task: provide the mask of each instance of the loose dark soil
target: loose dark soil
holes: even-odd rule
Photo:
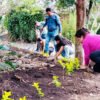
[[[27,98],[27,100],[100,100],[99,95],[98,98],[99,99],[93,99],[95,98],[90,99],[93,95],[96,96],[100,94],[100,85],[99,87],[100,78],[98,74],[95,74],[80,70],[76,71],[70,75],[66,75],[64,70],[58,65],[51,67],[48,61],[48,64],[43,68],[41,68],[41,66],[33,68],[27,68],[23,70],[18,70],[10,72],[1,72],[0,75],[0,99],[3,92],[4,91],[12,91],[12,98],[14,98],[14,100],[19,100],[20,97],[26,96]],[[45,94],[46,95],[42,98],[39,97],[36,90],[32,87],[32,83],[34,83],[35,82],[39,82],[40,84],[40,86]],[[62,84],[63,85],[59,88],[58,88],[53,84],[52,83],[52,76],[53,76],[55,75],[59,76],[59,79]],[[36,59],[36,58],[40,61],[46,61],[46,58],[44,57],[40,57],[37,55],[31,55],[30,58],[32,59]],[[84,99],[82,95],[90,95],[90,97],[85,96],[85,98]],[[98,78],[97,80],[95,79]],[[93,83],[92,81],[93,79]]]

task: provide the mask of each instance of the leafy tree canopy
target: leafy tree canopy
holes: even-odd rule
[[[57,2],[57,6],[60,8],[65,8],[71,6],[75,3],[75,0],[58,0]]]

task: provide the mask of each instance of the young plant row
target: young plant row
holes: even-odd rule
[[[44,97],[45,95],[41,87],[40,86],[39,82],[36,82],[31,85],[36,89],[36,90],[39,97]],[[12,92],[10,91],[6,92],[8,91],[4,91],[4,94],[3,92],[1,100],[15,100],[11,98],[12,94]],[[59,77],[57,76],[53,76],[53,78],[52,83],[57,87],[61,87],[61,82],[59,81]],[[27,100],[27,97],[25,96],[20,98],[18,99],[20,100]]]
[[[70,75],[73,71],[74,73],[74,70],[78,70],[80,65],[79,62],[78,58],[71,58],[69,59],[63,58],[60,60],[58,60],[58,62],[62,67],[62,68],[66,70],[66,74]]]
[[[74,70],[78,70],[79,68],[79,60],[77,58],[73,59],[69,59],[63,58],[60,60],[58,60],[58,62],[62,67],[62,68],[66,70],[66,74],[70,75],[73,71],[74,73]],[[31,85],[36,89],[36,90],[39,97],[44,97],[45,95],[41,87],[40,86],[39,82],[36,82]],[[9,92],[6,91],[5,90],[2,96],[2,99],[0,100],[15,100],[11,98],[12,94],[10,90]],[[58,88],[62,86],[61,82],[59,81],[59,77],[57,76],[53,76],[52,82],[51,83],[53,84]],[[18,99],[21,100],[27,100],[26,96],[25,96],[21,98]]]

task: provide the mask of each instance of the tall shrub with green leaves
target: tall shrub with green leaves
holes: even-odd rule
[[[10,39],[14,41],[19,40],[23,40],[27,42],[35,41],[35,34],[34,25],[36,20],[38,21],[42,21],[44,17],[43,18],[43,13],[40,11],[34,14],[31,14],[27,12],[23,11],[18,11],[14,10],[10,12],[6,17],[5,24],[7,28],[9,33]]]
[[[57,7],[60,8],[66,8],[75,4],[75,0],[57,0]]]
[[[63,32],[62,32],[64,37],[65,37],[69,39],[74,42],[74,35],[76,31],[76,26],[75,28],[76,24],[76,18],[75,13],[70,13],[68,18],[64,19],[62,19],[62,22]]]

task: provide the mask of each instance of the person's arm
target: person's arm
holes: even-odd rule
[[[61,46],[59,50],[56,54],[56,58],[58,58],[58,57],[62,52],[64,50],[64,46]]]
[[[56,21],[59,29],[59,33],[61,36],[62,32],[62,25],[60,19],[60,17],[58,16],[56,16]]]
[[[89,62],[90,49],[88,43],[84,45],[83,44],[84,52],[85,65],[88,66]]]
[[[46,27],[47,23],[47,19],[46,17],[45,22],[43,26],[43,28]]]

